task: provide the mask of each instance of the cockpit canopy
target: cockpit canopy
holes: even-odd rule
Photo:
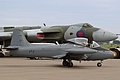
[[[85,28],[92,28],[93,26],[91,24],[87,23],[82,23],[78,24],[75,24],[71,26],[79,26]]]

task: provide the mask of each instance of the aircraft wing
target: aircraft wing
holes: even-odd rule
[[[97,50],[95,50],[87,48],[73,48],[71,49],[67,49],[65,54],[55,55],[57,56],[51,56],[54,58],[58,58],[59,59],[64,57],[68,54],[75,54],[76,56],[86,54],[93,54],[97,52]]]
[[[60,54],[62,55],[51,56],[54,58],[59,59],[64,57],[65,56],[67,55],[65,54]]]
[[[86,48],[77,48],[67,49],[66,52],[69,52],[66,54],[71,54],[69,53],[73,54],[92,54],[97,52],[97,50],[95,50],[88,48],[84,47]]]
[[[42,32],[47,34],[48,33],[58,33],[62,32],[58,29],[44,29],[40,31],[44,31]]]

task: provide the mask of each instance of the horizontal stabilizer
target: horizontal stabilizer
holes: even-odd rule
[[[4,49],[11,50],[15,50],[19,48],[16,46],[9,46],[2,49]]]

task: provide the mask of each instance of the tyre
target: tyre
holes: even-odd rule
[[[97,66],[100,67],[103,65],[99,62],[98,64],[97,62]]]
[[[114,52],[114,59],[120,59],[120,52],[116,49],[109,49]]]
[[[68,65],[68,67],[73,67],[73,63],[71,61]]]
[[[68,66],[69,63],[67,61],[63,61],[62,65],[63,63],[63,66]]]
[[[27,57],[31,59],[29,60],[34,60],[36,58],[32,57]]]
[[[4,57],[4,54],[2,53],[0,53],[0,57]]]

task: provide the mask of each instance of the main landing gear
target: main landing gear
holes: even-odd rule
[[[73,67],[73,63],[71,59],[66,59],[68,60],[65,59],[64,58],[62,63],[63,65],[63,66],[67,67],[65,66],[69,67]],[[97,67],[102,67],[102,62],[103,64],[102,59],[101,61],[97,63]]]
[[[72,67],[73,67],[73,64],[71,59],[67,59],[69,60],[67,62],[66,59],[63,59],[63,64],[62,62],[63,66]]]
[[[4,55],[2,49],[0,49],[0,58],[4,57]]]

